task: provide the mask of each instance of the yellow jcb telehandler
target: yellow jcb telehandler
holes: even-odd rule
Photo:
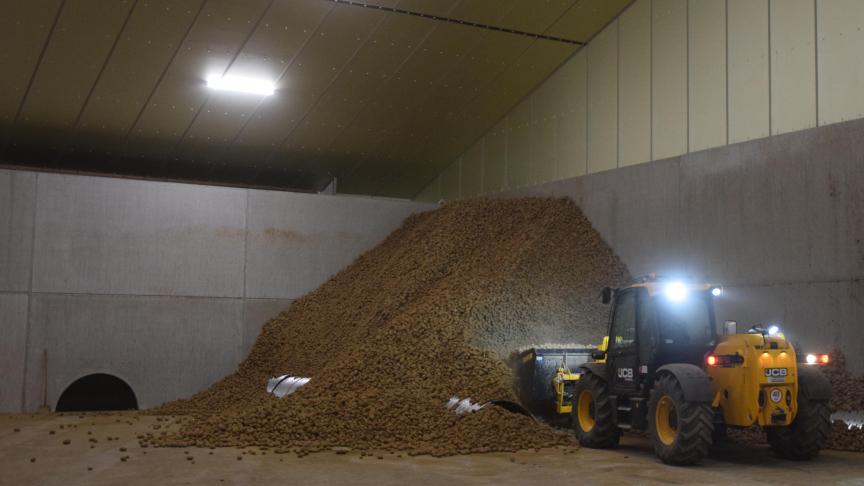
[[[605,449],[617,445],[623,429],[646,430],[658,457],[667,464],[688,465],[699,462],[708,452],[714,439],[724,434],[727,427],[762,426],[767,432],[768,441],[776,454],[786,459],[805,460],[817,456],[831,430],[829,403],[832,387],[817,367],[828,362],[828,354],[808,354],[800,359],[792,344],[776,326],[755,326],[740,334],[735,323],[715,324],[713,301],[723,293],[720,286],[659,278],[649,276],[626,288],[603,290],[603,302],[612,304],[607,338],[596,350],[584,353],[562,350],[531,349],[522,360],[537,377],[555,369],[547,395],[554,399],[550,412],[570,415],[572,426],[582,446]]]

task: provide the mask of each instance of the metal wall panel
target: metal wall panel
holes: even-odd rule
[[[575,45],[546,40],[537,40],[530,43],[515,62],[506,68],[491,87],[480,92],[478,96],[462,110],[456,120],[460,120],[462,115],[474,120],[466,126],[477,127],[489,127],[506,115],[557,67],[561,65],[576,48]],[[448,132],[449,143],[443,144],[439,150],[432,150],[430,156],[433,160],[441,162],[453,160],[465,147],[470,145],[474,138],[473,132],[466,130],[461,122],[453,123],[445,120],[440,127]]]
[[[619,133],[618,137],[619,167],[651,160],[651,0],[638,0],[619,17],[620,38],[618,66],[619,72]]]
[[[483,169],[483,140],[481,139],[470,148],[463,156],[460,171],[460,198],[476,197],[482,193]]]
[[[554,158],[556,180],[617,166],[634,162],[655,160],[815,126],[818,118],[820,124],[864,116],[864,97],[857,88],[864,83],[864,59],[856,53],[864,42],[864,4],[844,0],[836,2],[805,0],[641,0],[632,4],[618,19],[555,72],[533,94],[506,116],[509,124],[506,139],[489,143],[491,131],[486,136],[489,154],[506,145],[509,188],[551,180],[552,169],[543,163]],[[525,137],[521,120],[531,102],[531,136]],[[557,120],[554,138],[547,127],[553,116]],[[651,81],[643,81],[648,70]]]
[[[686,153],[688,148],[688,61],[687,0],[653,0],[652,27],[652,159],[661,159]]]
[[[611,169],[617,167],[618,155],[618,24],[617,20],[608,26],[587,46],[588,76],[588,120],[587,133],[588,147],[587,172],[591,173]]]
[[[484,169],[483,178],[483,194],[498,192],[507,188],[506,168],[507,162],[507,119],[503,118],[484,138],[485,142]]]
[[[769,9],[768,0],[728,0],[728,117],[729,143],[734,143],[770,135],[769,36]]]
[[[727,144],[727,125],[726,44],[726,0],[689,0],[688,7],[689,121],[689,152]]]
[[[560,104],[568,88],[562,76],[553,75],[544,82],[532,95],[531,129],[532,133],[533,163],[530,173],[529,182],[533,184],[554,180],[557,176],[558,134],[558,126],[559,114],[563,108]]]
[[[771,88],[771,123],[772,135],[815,127],[817,122],[816,117],[816,57],[815,0],[770,0]]]
[[[529,184],[533,153],[532,152],[532,135],[530,126],[531,116],[531,98],[527,97],[508,115],[507,134],[507,186],[511,188],[522,187]]]
[[[440,190],[442,199],[449,201],[459,199],[461,193],[460,188],[460,184],[461,170],[460,166],[461,162],[461,157],[441,173],[441,188]]]
[[[558,178],[564,178],[573,177],[584,174],[587,169],[587,52],[583,49],[578,52],[553,75],[561,78],[565,88],[564,94],[561,100],[561,113],[559,117],[557,142],[558,152],[556,156]]]
[[[421,202],[430,202],[434,203],[439,201],[441,198],[441,176],[439,175],[424,188],[414,199]]]
[[[864,45],[864,2],[857,0],[817,0],[817,18],[818,120],[820,125],[845,121],[864,116],[864,57],[861,50]]]

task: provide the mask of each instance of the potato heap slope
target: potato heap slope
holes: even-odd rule
[[[440,455],[533,448],[573,443],[569,436],[523,416],[492,407],[466,416],[455,416],[443,406],[452,395],[480,402],[495,399],[515,400],[511,373],[500,359],[514,349],[537,342],[595,342],[602,336],[607,308],[598,301],[601,286],[624,284],[630,279],[627,270],[573,203],[563,199],[478,200],[450,203],[437,210],[411,216],[383,242],[265,325],[249,356],[236,372],[196,396],[164,405],[156,413],[186,416],[177,431],[144,438],[145,443],[164,446],[262,446],[304,454],[337,446]],[[292,395],[280,400],[264,392],[269,377],[284,374],[311,377],[311,382]]]

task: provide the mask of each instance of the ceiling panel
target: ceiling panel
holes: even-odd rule
[[[376,95],[385,90],[389,81],[421,45],[424,38],[430,34],[437,24],[421,18],[390,14],[379,29],[357,54],[301,124],[290,134],[283,150],[288,151],[305,151],[311,154],[322,154],[327,157],[327,168],[331,173],[341,166],[340,162],[351,158],[357,148],[349,144],[333,143],[354,121],[361,111]]]
[[[467,106],[484,93],[513,62],[535,42],[530,38],[495,32],[491,32],[477,43],[474,50],[466,56],[457,68],[451,71],[444,83],[453,88],[449,90],[438,90],[427,103],[431,108],[429,112],[430,116],[416,118],[410,121],[410,130],[414,135],[412,144],[405,146],[394,145],[389,155],[392,160],[410,160],[427,151],[429,143],[436,143],[439,127],[447,120],[451,120]]]
[[[466,2],[453,13],[452,17],[462,20],[538,34],[542,33],[565,12],[572,6],[581,0],[536,0],[530,1],[520,0],[515,2],[494,0],[473,0]],[[511,14],[502,18],[500,13],[508,10],[508,3],[512,8]]]
[[[61,147],[74,129],[75,124],[106,61],[113,45],[134,4],[130,1],[102,2],[95,0],[66,1],[56,24],[21,111],[15,131],[15,139],[7,150],[6,156],[16,158],[23,147],[42,144],[47,141],[55,147]]]
[[[563,17],[552,25],[546,33],[550,35],[586,42],[611,21],[634,0],[579,0]]]
[[[16,46],[12,49],[0,49],[0,87],[0,124],[7,126],[13,122],[37,65],[40,55],[51,30],[54,19],[61,4],[60,0],[39,0],[27,1],[3,0],[0,4],[3,14],[0,18],[0,46]]]
[[[268,11],[228,71],[228,75],[277,80],[276,85],[282,88],[285,73],[312,37],[333,7],[331,3],[318,0],[295,0],[290,2],[276,2]],[[205,105],[189,130],[187,136],[179,148],[179,156],[183,157],[197,155],[207,161],[221,154],[226,146],[232,143],[255,115],[265,99],[260,96],[220,92],[213,93],[208,97]],[[194,154],[203,149],[208,153]]]
[[[115,142],[122,142],[143,108],[148,97],[157,84],[201,8],[204,0],[151,0],[137,4],[101,76],[96,84],[90,99],[82,114],[79,125],[80,133],[102,140],[109,139]]]
[[[138,153],[151,156],[166,156],[184,136],[186,131],[209,97],[205,82],[207,76],[223,74],[251,34],[257,22],[263,15],[270,2],[263,0],[250,0],[242,2],[227,0],[209,0],[164,76],[154,92],[130,136],[130,154]]]
[[[579,47],[577,43],[541,38],[543,34],[578,40],[588,39],[630,2],[617,0],[368,0],[380,9],[324,0],[94,0],[0,0],[0,73],[0,130],[4,163],[106,173],[314,190],[339,175],[341,188],[385,195],[410,195],[490,127]],[[278,87],[274,96],[264,97],[215,92],[206,87],[207,76],[227,74],[273,80]],[[492,26],[467,25],[458,20]]]
[[[430,144],[424,154],[423,161],[401,170],[405,173],[413,171],[419,181],[426,177],[426,183],[440,170],[457,157],[481,135],[538,85],[573,52],[567,45],[555,42],[539,40],[532,45],[494,84],[458,114],[445,120],[440,125],[444,131],[437,136],[434,144]],[[415,189],[422,189],[422,184]]]
[[[380,11],[336,4],[333,10],[324,21],[285,75],[281,91],[267,100],[237,139],[238,146],[266,147],[275,152],[291,131],[327,89],[333,80],[361,47],[387,15]]]
[[[474,29],[456,24],[441,24],[394,78],[386,90],[375,100],[378,110],[368,112],[369,116],[361,116],[356,123],[362,128],[369,128],[387,135],[387,140],[368,149],[377,155],[386,154],[386,148],[400,144],[411,144],[410,129],[412,120],[434,116],[434,111],[442,107],[433,107],[426,103],[435,93],[456,91],[457,87],[444,84],[445,77],[456,67],[471,45],[471,41],[477,37]],[[449,103],[449,99],[445,98],[445,103]]]
[[[380,148],[402,143],[411,143],[410,138],[406,138],[405,128],[413,117],[424,117],[424,103],[435,91],[443,87],[441,81],[446,74],[455,67],[478,35],[475,29],[458,24],[438,23],[431,33],[395,75],[390,78],[377,96],[368,104],[354,121],[335,141],[335,145],[353,147],[358,161],[370,155],[381,157],[386,155],[386,151]]]

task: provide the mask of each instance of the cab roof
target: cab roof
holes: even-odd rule
[[[715,283],[689,282],[685,280],[666,279],[658,280],[640,281],[624,287],[621,289],[636,288],[646,288],[650,296],[663,292],[670,283],[679,283],[683,285],[690,291],[707,291],[713,288],[721,287],[721,285]]]

